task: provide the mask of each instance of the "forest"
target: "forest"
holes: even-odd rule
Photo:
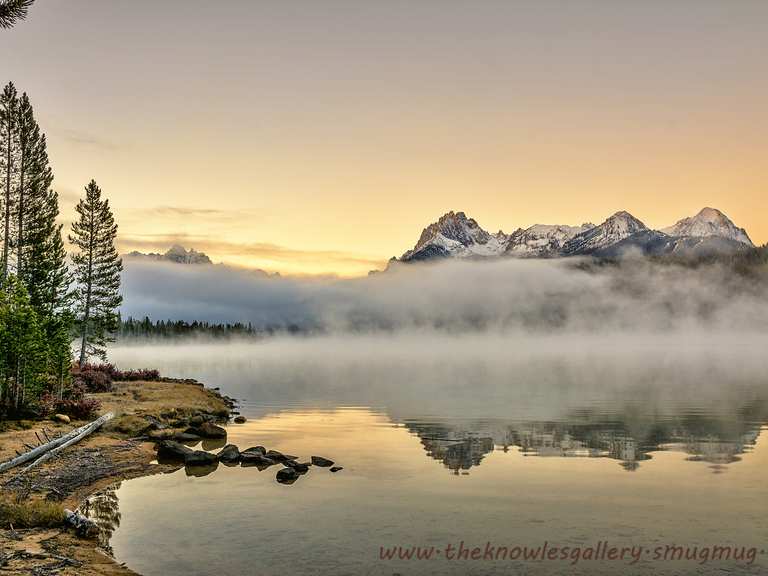
[[[37,122],[30,97],[9,82],[0,93],[0,418],[44,414],[66,404],[82,400],[83,390],[73,379],[73,347],[76,352],[77,368],[85,368],[90,358],[106,358],[106,344],[113,340],[118,326],[118,308],[122,300],[119,292],[122,263],[115,247],[117,226],[109,203],[94,180],[88,182],[66,238],[73,251],[67,252],[59,217],[58,195],[52,186],[54,177],[47,149],[46,136]]]

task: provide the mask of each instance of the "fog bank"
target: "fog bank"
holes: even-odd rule
[[[628,259],[619,266],[585,270],[574,259],[564,260],[506,260],[487,262],[449,261],[417,266],[399,266],[387,272],[356,279],[308,279],[267,276],[261,273],[218,266],[189,266],[151,262],[127,262],[123,280],[124,304],[120,312],[125,316],[220,322],[250,322],[257,326],[294,326],[331,333],[371,331],[436,330],[457,333],[469,331],[581,332],[717,330],[765,332],[768,325],[768,287],[766,283],[736,275],[721,265],[702,266],[696,269],[650,263],[642,259]]]

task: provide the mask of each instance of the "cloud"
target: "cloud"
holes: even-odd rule
[[[456,334],[478,332],[511,332],[532,334],[567,333],[638,333],[649,334],[729,332],[760,333],[768,323],[768,283],[735,275],[727,269],[716,265],[693,268],[655,265],[641,259],[628,261],[618,266],[595,269],[581,266],[579,260],[508,260],[489,262],[448,262],[416,266],[400,265],[385,273],[357,279],[320,279],[278,278],[223,266],[188,266],[135,262],[125,264],[123,315],[192,320],[235,321],[283,325],[295,324],[330,333],[434,331]],[[265,250],[283,253],[283,248],[266,245]]]
[[[326,250],[301,250],[269,243],[240,243],[213,239],[207,235],[177,233],[179,234],[148,234],[122,235],[119,239],[120,249],[125,252],[133,250],[162,250],[174,244],[180,244],[193,247],[197,250],[223,258],[230,257],[246,258],[256,261],[263,261],[279,263],[288,263],[296,265],[324,263],[328,264],[364,266],[368,269],[377,269],[382,267],[385,260],[349,252]]]
[[[68,143],[74,145],[87,147],[111,152],[121,149],[123,146],[113,141],[102,138],[80,130],[67,128],[59,131],[62,138]]]

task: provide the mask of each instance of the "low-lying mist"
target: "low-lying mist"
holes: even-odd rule
[[[399,265],[385,272],[358,279],[317,279],[278,277],[222,266],[190,266],[150,262],[127,262],[123,282],[125,301],[121,311],[124,316],[164,319],[251,323],[255,326],[294,327],[326,333],[406,331],[563,333],[690,332],[732,331],[763,333],[768,332],[768,284],[763,280],[736,274],[729,267],[718,264],[689,267],[667,264],[655,264],[641,258],[629,258],[614,266],[594,266],[574,260],[542,260],[450,261],[421,265]]]

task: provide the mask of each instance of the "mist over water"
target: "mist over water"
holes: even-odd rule
[[[384,273],[353,280],[276,278],[228,268],[134,264],[126,268],[124,315],[302,326],[301,335],[244,340],[127,341],[110,348],[110,360],[123,368],[153,367],[170,376],[195,378],[240,400],[246,424],[228,426],[228,441],[243,448],[260,444],[305,458],[318,453],[345,467],[338,475],[314,467],[291,487],[275,483],[275,470],[221,466],[198,477],[184,471],[126,482],[109,496],[121,513],[119,526],[109,526],[116,558],[148,576],[209,574],[214,556],[218,574],[285,574],[287,557],[291,574],[454,575],[521,574],[761,574],[766,560],[758,554],[754,562],[653,562],[647,554],[634,566],[613,563],[435,562],[381,561],[380,546],[459,544],[590,546],[601,540],[620,546],[699,545],[734,544],[759,550],[768,537],[766,482],[768,403],[768,303],[765,283],[712,265],[696,269],[652,265],[629,257],[619,265],[596,268],[582,261],[446,262],[428,266],[400,267]]]
[[[181,266],[176,264],[128,261],[124,275],[125,303],[121,311],[124,316],[223,322],[251,322],[255,325],[295,326],[331,333],[378,331],[431,330],[453,333],[485,331],[564,332],[666,332],[715,331],[764,332],[768,323],[768,284],[764,278],[735,275],[729,268],[714,264],[696,268],[653,264],[642,258],[628,257],[616,266],[596,267],[578,259],[540,260],[449,261],[419,265],[397,265],[385,272],[355,279],[284,278],[220,266]]]

